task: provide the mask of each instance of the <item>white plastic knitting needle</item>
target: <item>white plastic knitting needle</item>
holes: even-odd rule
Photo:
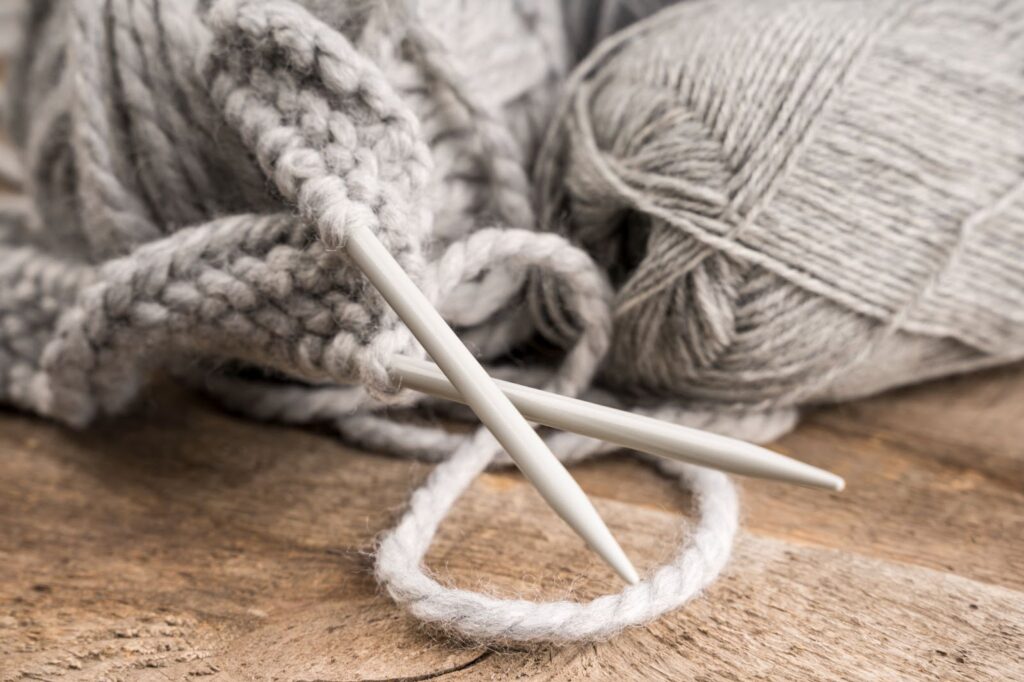
[[[357,226],[350,230],[346,244],[347,252],[409,328],[450,381],[450,386],[460,401],[468,404],[546,501],[626,583],[635,584],[640,580],[636,570],[580,487],[539,436],[498,387],[389,252],[367,227]]]
[[[526,418],[545,425],[603,440],[614,444],[671,459],[679,460],[742,475],[789,482],[836,491],[844,490],[845,482],[840,476],[747,442],[508,382],[496,381],[497,385]],[[392,359],[391,369],[405,387],[453,401],[462,402],[458,393],[435,366],[428,362],[403,356],[397,356]]]

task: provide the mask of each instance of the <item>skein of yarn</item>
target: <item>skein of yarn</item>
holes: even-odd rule
[[[377,552],[376,575],[394,599],[430,624],[482,641],[570,641],[605,637],[679,607],[713,581],[727,561],[738,524],[737,494],[725,475],[671,462],[655,464],[693,492],[698,519],[676,556],[637,585],[586,603],[509,600],[444,585],[423,568],[423,558],[446,512],[481,471],[508,460],[486,430],[465,435],[391,420],[381,407],[414,409],[427,399],[397,391],[386,369],[392,353],[422,354],[409,333],[340,253],[348,215],[374,213],[379,236],[467,341],[493,362],[538,332],[565,345],[557,366],[494,367],[494,374],[571,395],[617,399],[647,414],[760,442],[792,428],[798,403],[857,395],[937,374],[1015,359],[1024,348],[1022,231],[1024,6],[1020,0],[887,2],[690,0],[629,25],[664,2],[608,2],[589,15],[580,3],[533,0],[338,3],[330,0],[38,0],[27,7],[25,47],[12,71],[9,128],[20,148],[30,206],[7,202],[0,209],[0,400],[76,425],[124,408],[158,368],[204,388],[241,413],[296,423],[331,422],[350,443],[440,462]],[[570,434],[545,433],[553,452],[569,463],[607,451],[609,446]],[[574,59],[613,30],[572,72]]]
[[[600,379],[619,390],[717,407],[781,406],[856,397],[906,383],[1017,359],[1024,356],[1024,15],[1021,2],[854,2],[722,0],[679,4],[601,44],[575,73],[537,173],[547,223],[585,247],[611,275],[617,287],[615,337]]]

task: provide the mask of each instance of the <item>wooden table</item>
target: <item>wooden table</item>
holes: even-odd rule
[[[836,495],[770,483],[742,481],[744,526],[728,571],[702,598],[668,617],[599,645],[491,650],[448,640],[424,629],[381,594],[370,573],[373,539],[391,524],[428,465],[346,450],[330,434],[244,421],[174,387],[155,388],[134,413],[78,433],[14,412],[0,412],[0,680],[151,680],[702,679],[1024,679],[1024,367],[940,382],[857,403],[815,411],[777,448],[847,477],[848,491]],[[610,574],[515,473],[493,473],[479,479],[443,527],[428,564],[458,584],[535,597],[588,597],[615,587]],[[623,454],[573,469],[641,570],[654,565],[674,551],[687,501],[670,483]]]

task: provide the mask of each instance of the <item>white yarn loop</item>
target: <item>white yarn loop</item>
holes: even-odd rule
[[[542,602],[499,598],[475,592],[445,586],[425,573],[422,563],[440,523],[461,494],[489,462],[497,447],[488,431],[480,430],[447,460],[436,467],[425,484],[413,494],[409,508],[397,527],[383,538],[377,551],[376,574],[395,600],[406,604],[418,618],[480,641],[569,641],[607,638],[626,627],[644,623],[691,600],[715,579],[727,562],[738,525],[738,501],[734,487],[723,473],[658,459],[658,468],[677,477],[683,488],[692,491],[698,520],[689,538],[671,563],[657,569],[649,578],[616,594],[606,595],[584,603],[564,601]]]

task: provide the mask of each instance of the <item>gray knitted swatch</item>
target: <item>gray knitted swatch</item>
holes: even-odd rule
[[[497,375],[745,438],[766,441],[792,428],[799,404],[863,395],[889,386],[1020,358],[1024,351],[1024,0],[978,1],[719,0],[603,2],[525,0],[385,2],[258,0],[35,0],[27,5],[23,49],[10,74],[8,125],[21,157],[27,199],[0,203],[0,401],[76,425],[123,410],[158,370],[204,388],[239,413],[297,423],[330,422],[349,443],[441,462],[379,547],[376,573],[390,594],[420,619],[480,641],[580,640],[604,637],[682,605],[713,581],[727,561],[739,518],[735,491],[725,475],[675,463],[656,465],[693,492],[698,519],[675,557],[636,586],[584,603],[502,599],[442,585],[423,569],[422,560],[445,513],[485,467],[509,462],[485,430],[466,435],[392,419],[382,411],[442,405],[397,389],[385,368],[393,353],[423,354],[405,328],[339,249],[353,224],[374,230],[468,343],[490,364],[514,354],[519,364],[491,367]],[[544,432],[553,452],[570,463],[611,449],[571,434]]]

